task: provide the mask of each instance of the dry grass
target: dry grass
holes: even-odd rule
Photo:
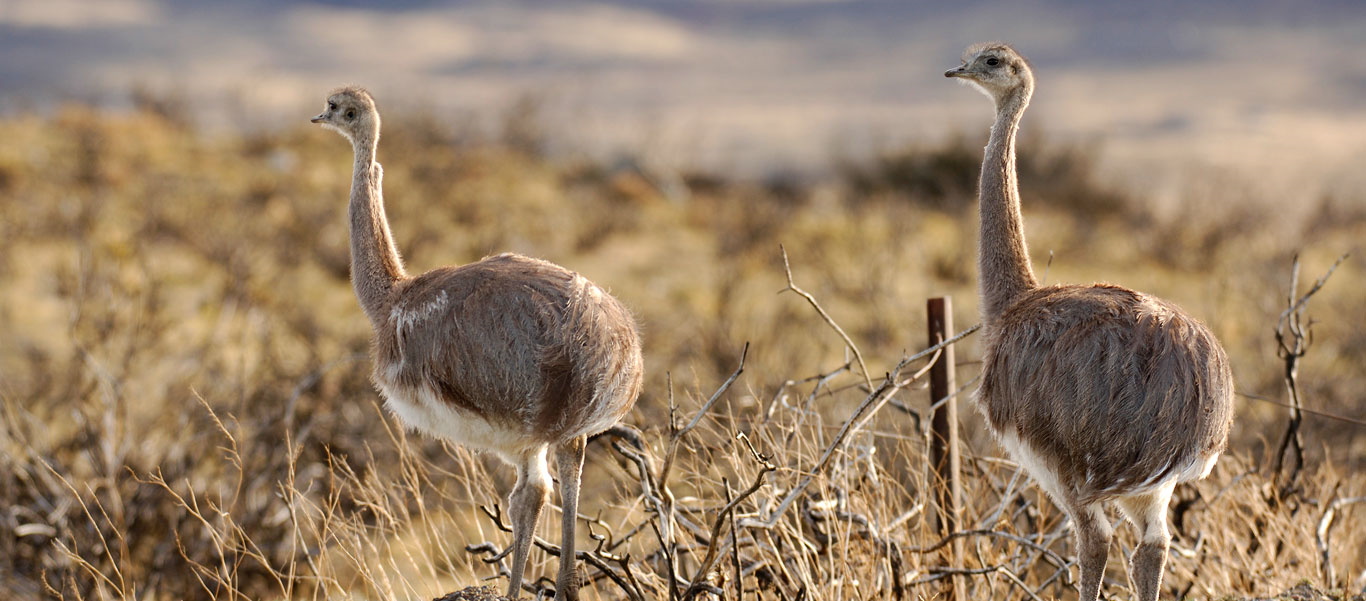
[[[51,118],[15,117],[1,122],[0,237],[0,589],[10,598],[119,599],[430,598],[498,576],[465,546],[509,539],[479,507],[493,508],[510,486],[510,471],[487,458],[403,433],[381,408],[368,381],[367,328],[349,291],[343,203],[349,152],[329,134],[308,129],[212,139],[150,112],[110,116],[74,106]],[[912,377],[926,362],[898,363],[923,347],[923,298],[953,294],[963,324],[975,313],[970,170],[931,185],[932,166],[962,154],[960,147],[928,148],[858,172],[863,179],[763,186],[702,174],[669,174],[543,159],[518,131],[517,146],[394,118],[381,151],[395,233],[414,271],[510,249],[572,265],[634,307],[646,330],[649,379],[633,423],[642,428],[640,450],[607,437],[590,446],[583,511],[602,545],[587,544],[585,599],[668,598],[670,590],[756,599],[864,599],[936,597],[947,575],[933,520],[925,458],[926,393]],[[1074,151],[1041,147],[1026,211],[1036,258],[1055,251],[1049,281],[1090,281],[1104,275],[1176,300],[1210,322],[1231,351],[1240,391],[1284,399],[1272,334],[1291,255],[1302,246],[1308,275],[1366,238],[1366,199],[1331,199],[1301,220],[1275,219],[1198,195],[1174,216],[1147,211],[1138,192],[1100,187]],[[1312,417],[1304,425],[1309,464],[1297,493],[1278,501],[1266,468],[1285,410],[1245,398],[1230,454],[1207,481],[1179,489],[1166,596],[1270,595],[1308,579],[1327,587],[1366,587],[1366,504],[1331,505],[1334,500],[1366,495],[1366,438],[1360,426]],[[965,409],[966,527],[962,582],[975,598],[1070,597],[1071,542],[1062,517],[977,428],[976,413]],[[1366,413],[1366,340],[1356,322],[1366,304],[1360,260],[1352,259],[1312,302],[1316,342],[1299,366],[1307,406],[1358,417]],[[795,278],[842,327],[868,366],[863,374],[841,338],[787,285],[778,244],[786,243]],[[1109,592],[1125,592],[1120,552],[1133,546],[1133,532],[1125,526],[1112,553]],[[958,352],[963,382],[974,376],[975,339],[968,337]],[[529,575],[550,573],[554,559],[535,553]],[[713,394],[739,365],[746,340],[745,371],[720,394]],[[1333,564],[1331,579],[1317,544],[1323,532]],[[686,181],[688,196],[665,194],[673,180]],[[674,427],[696,422],[674,445]],[[1049,197],[1063,198],[1065,212],[1047,207]],[[839,437],[858,406],[869,408]],[[1105,210],[1085,214],[1090,198]]]

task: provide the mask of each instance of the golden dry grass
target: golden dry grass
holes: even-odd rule
[[[368,380],[368,330],[349,289],[344,208],[349,148],[315,128],[211,137],[150,111],[114,115],[71,106],[52,117],[16,116],[0,123],[0,279],[0,589],[11,598],[120,599],[427,599],[498,575],[465,545],[509,540],[479,508],[496,506],[511,484],[509,470],[486,457],[406,434],[382,410]],[[646,334],[647,390],[632,417],[655,471],[669,452],[670,422],[698,424],[680,440],[671,475],[654,485],[674,498],[672,516],[651,501],[629,449],[604,439],[590,446],[583,510],[604,542],[598,559],[619,577],[629,572],[646,599],[668,598],[670,555],[680,578],[705,582],[734,599],[736,558],[746,599],[872,599],[937,597],[945,578],[939,553],[916,551],[937,541],[925,461],[927,395],[917,380],[872,399],[889,401],[838,445],[835,436],[870,391],[841,340],[787,284],[777,245],[786,245],[796,282],[815,295],[861,350],[873,385],[924,342],[924,298],[952,294],[962,327],[975,315],[972,141],[916,149],[818,181],[735,182],[717,174],[682,174],[687,196],[663,194],[671,175],[539,157],[532,143],[473,139],[439,124],[393,118],[380,150],[393,229],[413,271],[511,249],[566,264],[607,287],[636,311]],[[1366,237],[1366,198],[1326,198],[1301,219],[1286,219],[1195,187],[1175,215],[1148,211],[1141,190],[1117,190],[1098,183],[1084,153],[1034,141],[1021,164],[1031,248],[1050,281],[1116,280],[1175,300],[1210,323],[1228,347],[1242,393],[1284,399],[1272,334],[1295,251],[1313,276]],[[1342,505],[1324,522],[1333,500],[1366,495],[1366,437],[1361,426],[1311,416],[1304,426],[1309,464],[1297,493],[1278,501],[1266,466],[1284,423],[1284,408],[1243,397],[1229,454],[1208,481],[1179,489],[1165,598],[1273,595],[1307,579],[1325,587],[1366,587],[1366,504]],[[980,431],[977,415],[965,404],[966,571],[972,598],[1069,597],[1072,545],[1062,517]],[[1308,406],[1359,418],[1366,413],[1366,336],[1357,322],[1366,304],[1362,262],[1354,257],[1312,301],[1316,340],[1300,369]],[[757,480],[761,485],[735,507],[736,535],[722,522],[715,565],[701,570],[718,508]],[[1122,526],[1110,563],[1109,593],[1127,595],[1120,553],[1133,546],[1132,530]],[[587,566],[585,599],[625,599],[627,589]],[[704,415],[697,411],[739,363],[746,341],[745,371]],[[961,382],[975,375],[976,342],[969,336],[958,349]],[[549,574],[555,560],[537,553],[528,575]],[[1316,542],[1325,535],[1333,564],[1331,582]],[[769,474],[742,439],[774,464]]]

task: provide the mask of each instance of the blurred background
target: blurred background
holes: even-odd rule
[[[1256,189],[1280,202],[1303,199],[1303,187],[1361,187],[1360,161],[1366,141],[1366,60],[1360,52],[1366,12],[1358,2],[1235,1],[1130,3],[1041,0],[1027,3],[806,1],[478,2],[424,0],[305,2],[179,0],[6,0],[0,5],[1,105],[9,111],[50,108],[55,101],[78,99],[112,107],[125,106],[133,90],[182,101],[196,124],[213,129],[253,129],[293,124],[318,106],[323,92],[344,82],[366,85],[393,115],[425,109],[443,120],[484,122],[520,98],[535,98],[558,150],[604,156],[645,154],[672,167],[722,168],[749,173],[822,170],[834,156],[855,155],[913,140],[979,129],[991,115],[939,78],[970,41],[1001,40],[1013,43],[1038,66],[1040,85],[1027,126],[1064,139],[1103,140],[1106,160],[1142,168],[1144,189],[1169,191],[1172,175],[1219,171],[1260,174]]]
[[[379,152],[392,231],[412,273],[509,250],[554,260],[602,284],[634,310],[646,336],[647,384],[632,421],[658,445],[673,391],[687,410],[734,370],[748,341],[746,372],[713,426],[718,440],[778,406],[816,374],[841,373],[815,407],[833,425],[862,397],[843,342],[787,284],[779,244],[786,249],[796,283],[813,294],[862,351],[873,379],[925,344],[924,299],[952,295],[960,328],[976,323],[976,175],[992,113],[989,99],[942,77],[972,41],[1007,40],[1031,60],[1039,84],[1022,129],[1019,169],[1027,231],[1036,268],[1049,283],[1112,281],[1171,299],[1208,323],[1229,349],[1240,394],[1229,457],[1204,495],[1229,503],[1271,495],[1256,511],[1208,505],[1220,532],[1274,531],[1286,544],[1218,543],[1190,556],[1246,558],[1222,568],[1175,559],[1170,593],[1263,594],[1303,578],[1318,579],[1309,512],[1286,511],[1270,466],[1286,425],[1286,385],[1274,333],[1300,255],[1299,294],[1345,253],[1354,253],[1307,305],[1314,338],[1297,374],[1306,407],[1348,419],[1305,416],[1306,506],[1321,511],[1328,496],[1366,495],[1366,327],[1366,256],[1366,6],[1359,2],[1025,2],[697,1],[585,2],[0,0],[0,509],[0,590],[38,599],[43,574],[69,598],[135,597],[148,588],[181,599],[218,577],[215,593],[288,598],[284,566],[304,566],[316,591],[418,597],[491,572],[439,538],[498,538],[474,511],[510,489],[510,474],[495,461],[394,432],[368,380],[368,327],[350,290],[345,206],[352,162],[344,140],[307,122],[337,85],[366,85],[385,118]],[[867,443],[907,499],[924,472],[917,421],[898,412],[880,416]],[[587,489],[637,521],[621,467],[591,455]],[[716,449],[703,444],[684,468],[698,498],[719,498]],[[969,455],[987,462],[1000,454],[972,409],[962,413]],[[1340,585],[1366,586],[1366,556],[1341,552]],[[977,341],[969,337],[958,350],[961,382],[977,374]],[[810,453],[830,433],[791,425]],[[186,498],[221,506],[217,519],[196,516]],[[898,400],[923,411],[925,391],[912,387]],[[424,477],[408,483],[391,466],[412,462]],[[1216,495],[1237,483],[1248,495]]]

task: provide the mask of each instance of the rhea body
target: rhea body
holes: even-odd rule
[[[974,85],[994,100],[997,109],[980,175],[979,281],[984,327],[984,367],[978,399],[992,432],[1007,450],[1071,518],[1078,543],[1081,601],[1094,601],[1098,596],[1112,533],[1103,505],[1114,500],[1143,534],[1131,562],[1130,580],[1139,601],[1156,600],[1170,540],[1166,513],[1175,484],[1206,477],[1224,448],[1231,421],[1232,379],[1227,358],[1217,339],[1206,327],[1173,304],[1149,295],[1109,284],[1040,286],[1032,270],[1023,230],[1015,162],[1015,135],[1035,86],[1030,64],[1010,46],[995,43],[970,46],[961,66],[944,73]]]
[[[324,112],[311,120],[338,131],[352,142],[355,159],[349,206],[352,281],[356,295],[373,328],[374,381],[389,409],[409,427],[450,441],[496,453],[515,467],[518,479],[509,499],[514,542],[508,597],[517,599],[537,519],[552,487],[547,455],[553,448],[558,468],[563,515],[560,567],[555,599],[577,598],[574,558],[578,492],[587,436],[611,427],[634,405],[641,386],[642,364],[638,331],[630,312],[609,294],[580,275],[549,262],[507,253],[457,267],[442,267],[417,276],[408,275],[392,239],[382,200],[382,170],[375,157],[381,121],[372,96],[362,88],[348,87],[331,92]]]

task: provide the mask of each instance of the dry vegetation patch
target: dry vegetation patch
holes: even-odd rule
[[[403,433],[379,406],[368,375],[368,328],[350,291],[344,205],[349,157],[324,132],[300,129],[212,138],[152,113],[106,114],[74,106],[51,118],[11,117],[0,122],[0,158],[0,593],[16,599],[427,598],[499,577],[480,544],[499,550],[509,539],[492,516],[512,482],[510,470],[482,456]],[[673,593],[757,599],[933,598],[956,573],[976,598],[1021,599],[1071,595],[1072,543],[1062,517],[978,429],[976,413],[965,409],[966,559],[952,567],[939,555],[925,458],[928,399],[915,375],[929,360],[901,361],[921,349],[924,298],[953,294],[964,324],[975,314],[973,200],[958,147],[917,149],[862,176],[765,186],[711,174],[661,173],[633,164],[585,164],[540,157],[533,144],[480,140],[433,124],[392,122],[382,153],[389,212],[400,248],[416,270],[510,249],[573,266],[633,307],[644,326],[648,380],[632,422],[639,438],[604,437],[590,446],[582,516],[594,538],[581,545],[586,599],[666,599]],[[1240,392],[1282,401],[1284,384],[1272,334],[1291,257],[1300,247],[1307,274],[1366,239],[1365,199],[1333,199],[1301,226],[1274,224],[1229,202],[1222,212],[1175,218],[1146,212],[1140,192],[1106,191],[1076,151],[1045,146],[1025,209],[1036,259],[1051,281],[1116,280],[1175,300],[1211,324],[1231,353]],[[1165,597],[1219,598],[1284,592],[1303,579],[1356,592],[1366,585],[1366,504],[1333,504],[1366,494],[1366,436],[1359,425],[1309,416],[1303,424],[1307,465],[1293,494],[1280,495],[1267,467],[1287,410],[1244,397],[1230,454],[1208,481],[1179,489]],[[1362,261],[1351,259],[1314,300],[1315,344],[1298,366],[1306,407],[1360,419],[1366,412],[1366,346],[1356,321],[1366,308]],[[778,244],[785,244],[796,280],[840,324],[868,366],[864,375],[842,339],[788,285]],[[1118,551],[1133,548],[1133,532],[1121,526],[1106,585],[1112,595],[1127,590]],[[960,342],[960,379],[975,375],[975,341]],[[529,575],[549,573],[549,553],[534,553]],[[743,357],[744,372],[718,394]]]

